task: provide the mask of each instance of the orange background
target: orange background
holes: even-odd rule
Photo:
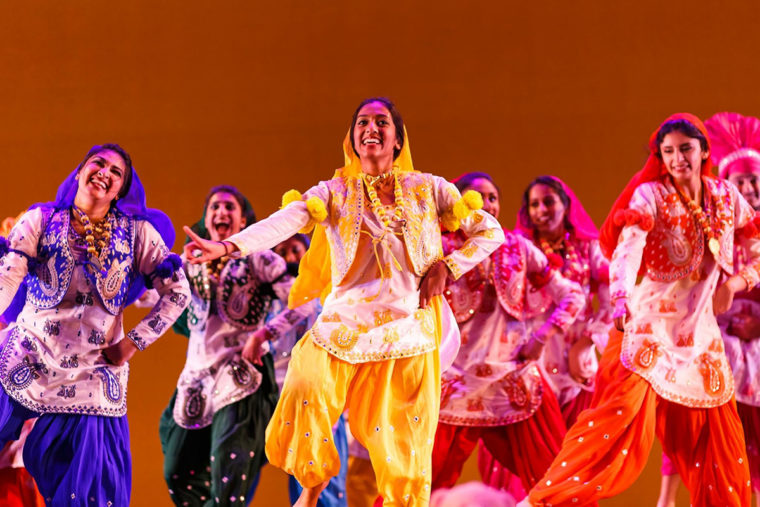
[[[0,216],[15,215],[35,201],[52,199],[58,184],[94,143],[120,142],[131,154],[147,191],[149,205],[166,210],[178,228],[198,218],[207,188],[222,182],[238,185],[263,217],[276,209],[281,194],[292,187],[304,190],[342,164],[340,145],[355,106],[364,96],[390,95],[406,117],[416,168],[450,177],[470,169],[491,172],[503,190],[501,223],[511,228],[523,188],[534,176],[551,172],[569,182],[598,224],[602,221],[615,196],[644,159],[647,136],[669,113],[686,110],[703,117],[724,109],[760,115],[758,58],[760,3],[749,1],[726,4],[670,1],[570,2],[387,2],[227,1],[103,2],[81,0],[64,2],[28,1],[2,4],[0,63],[0,163],[3,186]],[[157,433],[158,418],[173,390],[184,359],[185,339],[170,334],[134,359],[128,401],[134,460],[133,505],[168,505]],[[627,493],[602,505],[654,505],[658,486],[659,453],[655,452],[643,478]],[[283,474],[269,467],[254,505],[287,505]],[[475,478],[470,462],[465,476]],[[140,312],[128,310],[132,323]]]

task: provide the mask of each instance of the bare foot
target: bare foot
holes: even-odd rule
[[[304,488],[299,498],[296,502],[293,507],[316,507],[318,499],[321,493],[328,485],[329,481],[325,481],[319,485],[311,488]]]

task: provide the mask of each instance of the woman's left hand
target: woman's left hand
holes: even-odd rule
[[[420,286],[420,308],[426,309],[433,297],[442,294],[445,289],[449,271],[447,265],[441,260],[431,267],[422,279]]]
[[[252,363],[261,366],[262,362],[261,358],[262,354],[262,345],[268,340],[269,334],[264,326],[257,330],[250,336],[245,345],[242,352],[242,357]]]
[[[713,306],[714,314],[718,315],[728,311],[732,304],[734,296],[736,293],[746,289],[746,282],[741,276],[735,275],[718,287],[713,297]]]
[[[102,350],[102,353],[108,363],[117,366],[121,366],[131,359],[135,353],[139,350],[135,344],[129,338],[125,338],[120,341]]]
[[[594,372],[592,366],[594,364],[593,359],[594,350],[591,338],[587,336],[581,336],[570,348],[568,355],[568,368],[570,376],[577,382],[585,385],[589,385],[593,379]]]

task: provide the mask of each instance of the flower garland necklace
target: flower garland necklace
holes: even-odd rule
[[[372,209],[375,214],[382,222],[386,228],[390,229],[392,220],[388,215],[380,200],[375,187],[376,183],[387,180],[391,175],[394,180],[394,200],[395,210],[393,214],[393,220],[398,221],[403,221],[404,212],[403,203],[403,194],[396,169],[391,173],[385,173],[380,175],[374,176],[362,173],[362,178],[366,187]]]
[[[97,259],[111,239],[112,231],[112,225],[110,220],[111,210],[100,220],[94,223],[90,219],[85,212],[75,205],[72,205],[72,210],[74,217],[82,226],[85,232],[85,240],[87,244],[87,251],[92,257]]]
[[[544,253],[551,264],[561,270],[564,277],[583,284],[588,266],[580,261],[580,257],[570,237],[570,232],[566,232],[560,239],[552,244],[545,238],[538,238],[539,246]],[[564,250],[565,254],[564,258],[558,251]]]
[[[711,199],[706,185],[702,186],[703,194],[703,200],[706,204],[705,208],[709,208],[709,201],[711,200],[716,210],[715,219],[711,220],[712,217],[695,201],[687,197],[677,183],[673,179],[673,183],[682,201],[684,202],[694,218],[701,228],[707,241],[708,249],[717,260],[720,250],[720,243],[718,239],[720,235],[720,231],[728,222],[723,202],[718,198]]]

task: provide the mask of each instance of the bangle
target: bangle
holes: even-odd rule
[[[224,241],[219,242],[221,243],[224,248],[224,255],[227,256],[229,255],[228,248],[228,242]]]
[[[754,286],[753,280],[751,278],[744,270],[740,270],[738,274],[745,282],[746,283],[746,287],[745,291],[751,291]]]

